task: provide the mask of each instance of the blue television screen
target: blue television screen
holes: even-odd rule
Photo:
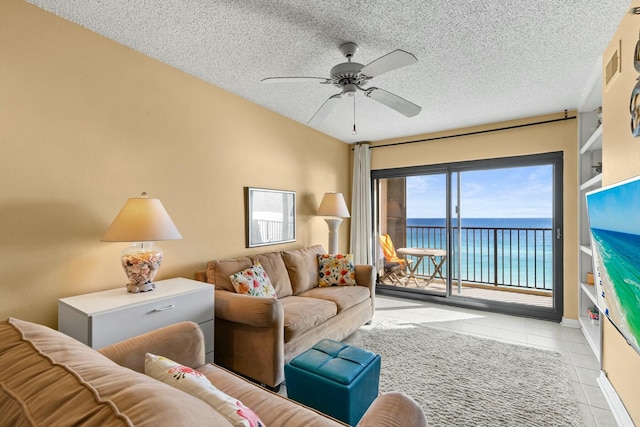
[[[628,180],[587,193],[587,207],[591,237],[591,247],[593,255],[594,273],[598,308],[614,325],[636,351],[640,353],[640,177]]]

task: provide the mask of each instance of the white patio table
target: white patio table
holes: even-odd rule
[[[437,275],[444,281],[441,269],[446,259],[447,255],[446,251],[442,249],[424,248],[401,248],[396,250],[397,254],[402,255],[406,260],[408,255],[417,258],[415,264],[407,262],[409,270],[409,275],[406,279],[405,286],[409,283],[412,279],[418,288],[419,287],[415,273],[425,257],[429,259],[434,267],[433,273],[427,278],[425,287],[429,285]],[[440,258],[440,262],[436,262],[436,258]]]

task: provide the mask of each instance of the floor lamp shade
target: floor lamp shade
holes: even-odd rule
[[[325,193],[317,212],[317,216],[323,216],[334,217],[332,218],[325,218],[329,229],[329,253],[333,254],[337,253],[338,243],[338,228],[343,218],[348,218],[350,215],[343,196],[342,193]]]
[[[121,255],[122,265],[128,278],[127,290],[134,293],[155,290],[154,279],[163,259],[162,251],[153,245],[153,241],[174,240],[183,238],[159,199],[149,199],[144,192],[141,197],[129,199],[103,235],[101,240],[107,242],[129,242],[133,244],[124,250]]]

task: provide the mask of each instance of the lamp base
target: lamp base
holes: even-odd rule
[[[143,243],[135,243],[121,252],[121,262],[129,281],[126,286],[128,292],[135,293],[151,291],[155,289],[154,279],[163,259],[163,255],[162,251],[148,242]]]
[[[337,254],[338,248],[338,228],[343,219],[340,218],[324,218],[327,224],[329,229],[329,245],[328,254]]]
[[[151,283],[143,284],[142,285],[132,284],[128,283],[126,286],[127,291],[131,293],[135,293],[146,292],[155,290],[155,284],[156,283],[152,282]]]

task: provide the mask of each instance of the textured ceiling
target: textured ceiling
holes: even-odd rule
[[[272,76],[300,76],[329,77],[330,68],[345,60],[338,48],[346,41],[357,42],[361,46],[353,61],[366,64],[397,48],[410,52],[418,58],[418,63],[375,77],[369,84],[399,95],[421,106],[421,114],[407,118],[358,92],[356,97],[355,116],[358,134],[352,135],[354,108],[352,99],[343,99],[316,129],[346,142],[373,141],[556,112],[580,107],[587,84],[602,53],[627,9],[630,0],[452,0],[342,0],[313,1],[290,0],[28,0],[33,4],[125,45],[299,122],[306,123],[327,98],[341,90],[332,86],[316,83],[263,84],[259,80]]]

